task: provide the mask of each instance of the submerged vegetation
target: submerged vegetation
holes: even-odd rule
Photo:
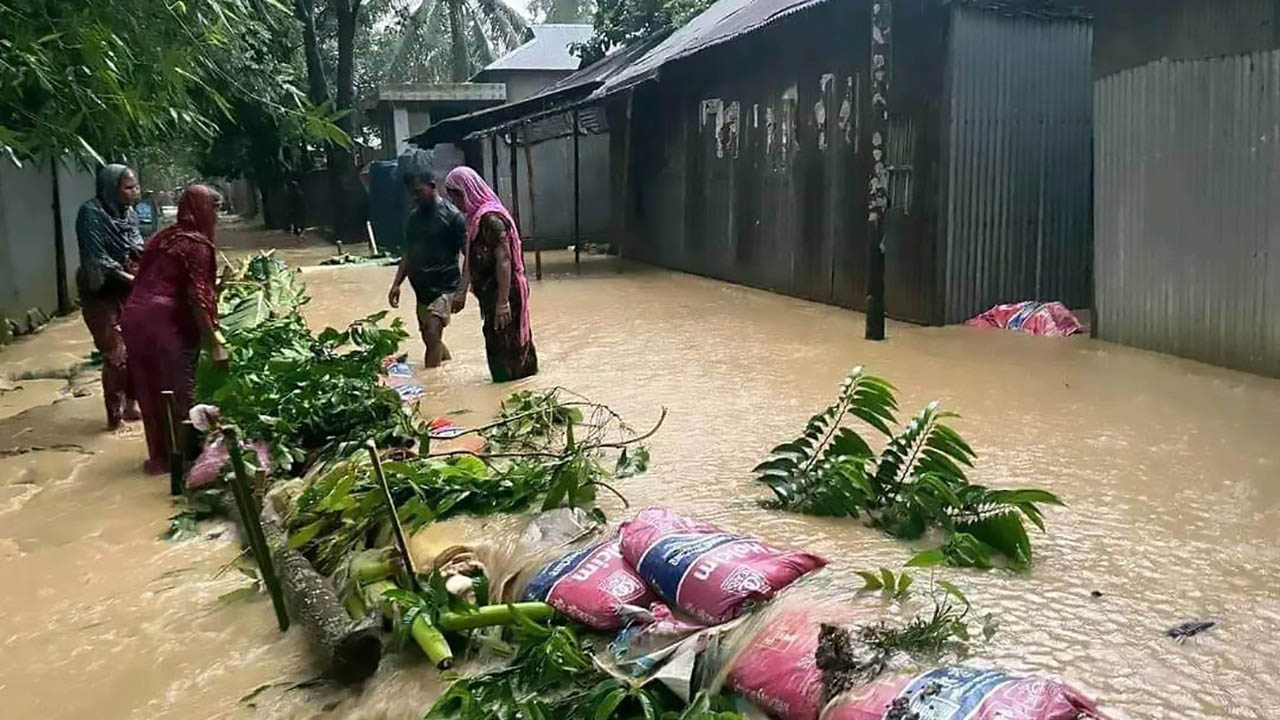
[[[898,405],[893,385],[857,367],[844,379],[835,402],[809,420],[802,435],[773,449],[768,459],[756,467],[757,480],[768,485],[775,496],[768,506],[815,515],[863,518],[892,536],[906,540],[920,540],[931,528],[942,528],[946,538],[939,548],[921,553],[911,560],[914,565],[944,564],[990,568],[1001,558],[1013,569],[1027,568],[1033,557],[1024,519],[1044,530],[1040,504],[1060,505],[1061,501],[1050,492],[1037,489],[992,489],[969,482],[966,472],[977,457],[972,449],[945,421],[958,416],[931,403],[900,428],[895,428]],[[858,431],[843,424],[846,419],[858,420],[887,439],[878,454]]]
[[[740,720],[742,716],[724,707],[724,700],[700,693],[687,704],[661,688],[635,687],[598,669],[592,658],[590,646],[570,628],[527,625],[516,630],[520,649],[508,666],[498,671],[455,681],[427,713],[424,720],[487,720],[491,718],[513,718],[569,720],[605,720],[609,718],[642,718],[649,720]]]
[[[234,370],[216,371],[206,357],[198,372],[196,400],[220,407],[222,422],[238,427],[247,439],[265,441],[271,446],[277,466],[285,470],[306,462],[308,456],[334,443],[361,441],[371,438],[385,447],[410,445],[426,433],[423,424],[406,411],[398,394],[380,381],[384,361],[407,335],[398,319],[384,326],[385,312],[356,321],[344,330],[328,328],[314,336],[299,311],[308,300],[298,274],[268,252],[227,268],[220,281],[219,310],[225,345],[234,359]]]
[[[820,629],[817,663],[823,674],[825,697],[829,698],[870,682],[889,668],[898,657],[905,657],[917,663],[934,664],[950,656],[961,657],[968,653],[973,636],[969,620],[971,605],[961,590],[951,583],[931,579],[928,595],[933,608],[904,622],[877,621],[848,628],[824,624]],[[877,572],[858,572],[865,582],[863,591],[880,591],[888,598],[899,602],[908,601],[916,584],[912,575],[881,569]],[[984,620],[981,632],[984,640],[989,640],[996,631],[996,621],[989,614]]]

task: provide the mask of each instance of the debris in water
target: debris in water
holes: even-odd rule
[[[1188,621],[1175,626],[1165,632],[1166,636],[1176,639],[1180,641],[1184,641],[1188,638],[1198,635],[1208,630],[1216,625],[1216,621],[1199,620],[1197,621]]]
[[[1090,594],[1092,598],[1099,598],[1103,597],[1103,593],[1101,591],[1097,590],[1093,590]]]

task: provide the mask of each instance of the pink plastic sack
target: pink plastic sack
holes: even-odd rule
[[[718,624],[735,618],[750,606],[767,600],[805,574],[825,566],[826,560],[811,553],[776,549],[755,538],[725,532],[717,527],[686,518],[668,509],[656,508],[641,511],[635,519],[622,525],[620,531],[622,556],[659,595],[678,610],[708,624]]]
[[[647,611],[662,604],[635,571],[625,563],[616,539],[570,553],[542,568],[527,584],[523,594],[523,600],[546,602],[564,614],[594,629],[604,631],[621,628],[628,623],[627,605]]]
[[[852,619],[852,609],[845,607],[842,616],[833,616],[833,608],[787,608],[763,619],[761,630],[751,639],[733,662],[726,680],[728,686],[781,720],[816,720],[822,708],[822,672],[816,665],[820,623],[826,621],[848,621]]]
[[[200,455],[188,470],[186,478],[187,489],[194,490],[211,485],[216,482],[220,474],[229,461],[229,454],[220,437],[216,437],[207,442]],[[271,468],[271,453],[266,443],[256,441],[250,444],[257,457],[257,463],[260,468]]]
[[[1081,332],[1085,329],[1073,312],[1059,302],[1042,303],[1030,301],[998,305],[967,321],[968,326],[1005,329],[1039,336],[1064,337]]]
[[[872,684],[834,699],[822,716],[822,720],[882,720],[892,708],[932,720],[1076,720],[1080,718],[1105,719],[1092,702],[1074,689],[1059,681],[1040,677],[1013,677],[997,671],[962,667],[951,667],[934,670],[915,677],[884,678]]]

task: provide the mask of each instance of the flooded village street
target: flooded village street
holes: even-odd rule
[[[751,480],[751,468],[831,399],[849,368],[860,364],[899,387],[904,416],[934,399],[963,416],[954,424],[978,453],[972,481],[993,486],[1039,486],[1058,494],[1067,506],[1046,510],[1047,533],[1032,533],[1036,561],[1029,572],[940,569],[937,573],[963,587],[977,612],[995,614],[1000,630],[967,663],[1069,677],[1119,717],[1200,720],[1270,720],[1280,716],[1280,382],[1086,338],[1050,339],[990,330],[889,324],[887,343],[864,342],[860,313],[635,264],[618,275],[613,258],[588,257],[577,274],[566,254],[547,254],[545,280],[532,283],[532,316],[542,373],[513,387],[490,384],[474,304],[454,319],[445,336],[455,359],[437,371],[419,372],[424,416],[452,415],[462,425],[482,424],[513,389],[563,386],[610,406],[639,427],[648,427],[665,407],[670,414],[653,441],[650,472],[618,483],[634,510],[659,503],[781,545],[807,548],[831,559],[828,573],[852,595],[861,585],[853,571],[902,565],[912,549],[854,520],[814,518],[762,509],[767,488]],[[279,635],[266,595],[229,604],[218,597],[245,584],[236,571],[220,572],[239,552],[231,526],[180,543],[160,540],[172,508],[165,479],[144,477],[141,426],[114,435],[104,432],[97,383],[72,383],[85,396],[71,397],[66,379],[27,379],[81,363],[93,347],[77,315],[0,351],[0,718],[333,718],[411,720],[420,717],[440,690],[438,674],[417,656],[391,657],[361,690],[288,686],[315,677],[300,628]],[[338,326],[382,309],[394,267],[306,267],[311,302],[304,310],[311,327]],[[1216,619],[1214,629],[1183,644],[1163,636],[1167,628],[1190,619]],[[422,344],[413,336],[402,348],[417,358]],[[286,251],[291,263],[324,255]],[[396,312],[411,326],[414,310],[408,303]]]

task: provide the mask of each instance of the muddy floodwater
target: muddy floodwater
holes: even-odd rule
[[[1081,338],[1052,340],[958,327],[926,328],[891,323],[886,343],[864,342],[860,314],[686,275],[634,266],[616,275],[613,260],[591,257],[580,275],[560,255],[548,256],[546,280],[532,284],[533,325],[543,374],[516,387],[489,384],[474,302],[446,330],[454,362],[421,376],[429,416],[460,411],[463,424],[488,419],[504,395],[521,387],[563,386],[610,405],[637,427],[647,427],[667,407],[669,418],[653,441],[650,473],[619,484],[634,508],[665,503],[706,520],[826,555],[836,584],[859,588],[852,571],[903,564],[912,548],[856,523],[763,511],[756,503],[768,490],[750,480],[750,470],[772,446],[798,432],[809,415],[829,402],[844,374],[859,363],[897,384],[909,412],[936,398],[963,416],[955,425],[979,453],[973,481],[990,485],[1039,485],[1058,494],[1068,507],[1046,509],[1048,534],[1034,533],[1035,565],[1029,573],[939,570],[966,590],[977,611],[999,617],[1000,631],[967,662],[1069,677],[1122,718],[1272,720],[1280,715],[1280,382]],[[218,597],[246,584],[237,571],[219,572],[239,551],[227,528],[176,544],[159,540],[171,512],[166,480],[143,477],[141,428],[107,435],[97,388],[59,378],[14,379],[68,367],[92,348],[79,318],[67,318],[0,354],[0,463],[0,718],[337,718],[401,720],[420,717],[441,687],[436,673],[413,656],[391,658],[361,691],[293,686],[316,675],[299,629],[280,636],[268,600],[221,602]],[[348,321],[383,308],[393,267],[307,268],[312,328]],[[1215,619],[1214,629],[1181,645],[1163,636],[1164,629],[1190,619]],[[412,326],[411,302],[395,313]],[[416,337],[405,348],[421,354]]]

